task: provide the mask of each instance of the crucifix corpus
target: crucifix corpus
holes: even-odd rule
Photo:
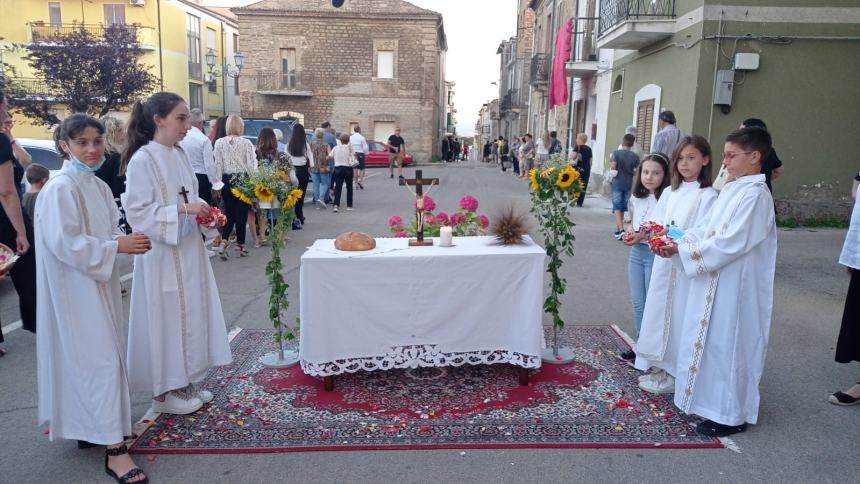
[[[407,187],[414,196],[416,203],[416,239],[409,239],[409,246],[433,246],[433,240],[424,240],[424,196],[427,195],[432,187],[439,184],[439,178],[423,178],[423,174],[422,170],[416,170],[416,175],[414,179],[405,179],[401,178],[399,184]],[[424,194],[423,187],[429,184],[427,193]],[[415,186],[414,192],[409,186]]]

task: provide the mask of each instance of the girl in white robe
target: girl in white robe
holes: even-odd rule
[[[679,242],[658,249],[657,255],[677,259],[690,283],[678,353],[674,403],[685,413],[698,415],[706,419],[697,425],[697,433],[721,437],[745,431],[748,423],[756,424],[760,400],[759,385],[763,370],[771,323],[777,239],[773,201],[764,176],[760,174],[761,164],[771,149],[771,135],[759,128],[743,128],[732,133],[726,139],[723,160],[732,181],[726,184],[709,212],[700,223],[686,232]]]
[[[117,228],[120,216],[109,187],[94,175],[104,160],[104,128],[97,119],[81,114],[75,114],[65,119],[60,129],[60,145],[70,158],[58,175],[52,178],[40,193],[35,210],[38,306],[39,331],[37,337],[39,408],[39,421],[50,425],[49,438],[77,439],[81,448],[97,445],[107,445],[105,471],[120,482],[146,482],[146,477],[128,456],[123,436],[131,435],[130,397],[125,364],[126,337],[124,327],[119,275],[116,262],[118,253],[142,254],[150,248],[149,238],[139,232],[127,236]]]
[[[683,269],[670,260],[657,257],[653,264],[641,329],[635,348],[636,357],[635,368],[645,371],[654,366],[656,371],[640,377],[640,388],[651,393],[674,393],[675,368],[689,285],[688,279],[683,275]],[[710,187],[712,178],[711,149],[706,139],[700,136],[686,136],[681,141],[672,161],[672,184],[671,191],[662,195],[654,211],[652,220],[666,227],[675,226],[683,230],[691,228],[708,213],[718,193]]]
[[[160,92],[134,107],[129,123],[129,147],[124,158],[127,162],[127,199],[124,205],[129,225],[151,237],[153,250],[135,259],[131,297],[128,351],[130,385],[133,390],[150,391],[153,396],[153,410],[161,413],[190,414],[212,399],[212,393],[199,387],[209,368],[229,364],[232,360],[219,294],[196,216],[209,213],[209,206],[198,197],[197,180],[184,153],[177,145],[190,127],[190,113],[184,100],[175,93]]]

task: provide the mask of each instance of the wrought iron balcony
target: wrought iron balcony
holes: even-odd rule
[[[573,35],[572,36],[572,51],[571,60],[566,63],[566,71],[568,75],[577,78],[584,78],[592,76],[598,72],[598,58],[597,37],[599,17],[584,17],[575,19]]]
[[[519,112],[519,110],[523,108],[523,104],[521,96],[522,91],[518,89],[514,89],[509,91],[500,99],[499,108],[502,118],[506,113],[515,112]]]
[[[8,77],[2,80],[8,96],[12,100],[33,100],[56,101],[62,101],[62,94],[57,90],[42,79],[36,78]]]
[[[268,95],[303,96],[312,96],[312,92],[301,85],[300,72],[296,70],[292,70],[287,72],[260,72],[242,77],[250,81],[250,86],[251,90]]]
[[[542,86],[548,83],[550,66],[549,58],[549,54],[543,53],[533,55],[530,66],[530,84],[535,87]]]
[[[599,48],[624,49],[637,50],[672,35],[674,29],[675,9],[675,0],[600,0],[599,21]]]
[[[28,22],[30,44],[57,44],[62,43],[62,38],[76,32],[85,31],[95,37],[109,41],[117,29],[129,32],[136,38],[141,47],[147,50],[154,49],[157,44],[154,29],[137,24],[112,24],[108,25],[102,24],[64,23],[52,24],[41,21]]]

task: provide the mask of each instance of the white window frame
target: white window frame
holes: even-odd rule
[[[377,53],[377,70],[376,75],[377,79],[394,79],[395,67],[395,51],[391,50],[379,50]],[[387,63],[382,60],[391,60]]]

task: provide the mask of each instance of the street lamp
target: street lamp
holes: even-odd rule
[[[216,53],[211,47],[205,56],[205,60],[208,70],[208,74],[213,77],[228,77],[235,78],[239,77],[241,71],[244,63],[244,55],[240,52],[236,52],[234,55],[234,61],[236,69],[232,71],[228,64],[224,63],[221,65],[220,70],[215,70],[216,60]]]

